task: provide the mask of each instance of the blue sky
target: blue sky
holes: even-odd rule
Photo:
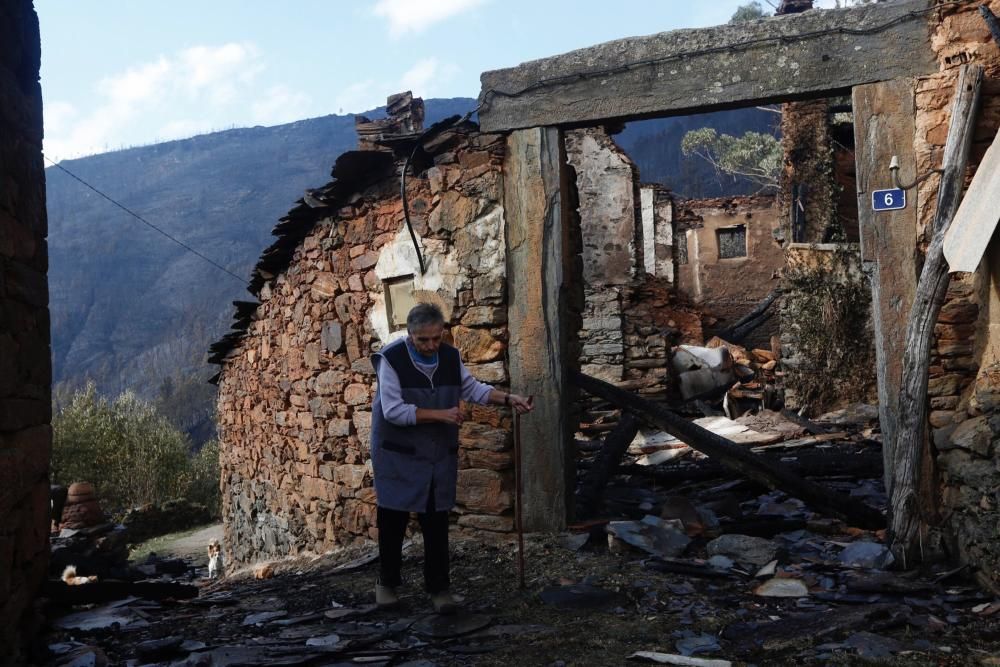
[[[726,22],[741,0],[615,0],[373,0],[369,2],[304,0],[289,2],[259,0],[36,0],[42,39],[42,83],[45,107],[45,153],[55,160],[182,137],[235,126],[271,125],[333,113],[356,113],[383,104],[388,94],[408,89],[425,98],[479,95],[479,73],[617,38]]]

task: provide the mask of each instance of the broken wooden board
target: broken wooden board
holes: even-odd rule
[[[951,273],[976,271],[1000,219],[1000,209],[997,205],[997,197],[1000,192],[1000,134],[998,134],[984,156],[945,236],[944,243],[944,253]]]
[[[695,419],[694,423],[737,444],[763,445],[775,443],[783,439],[783,435],[779,433],[762,433],[755,431],[746,425],[724,417],[717,416]],[[635,455],[651,453],[666,450],[681,448],[688,444],[669,434],[661,431],[642,430],[635,438],[629,448],[628,452]]]

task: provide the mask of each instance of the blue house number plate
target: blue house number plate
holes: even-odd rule
[[[872,191],[872,207],[874,211],[882,211],[902,209],[906,207],[906,201],[905,190],[901,189],[886,189]]]

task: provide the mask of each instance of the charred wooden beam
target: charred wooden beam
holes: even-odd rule
[[[780,490],[803,501],[816,511],[842,520],[852,525],[872,529],[884,527],[885,519],[880,512],[854,499],[804,479],[785,466],[764,460],[746,449],[681,417],[667,408],[621,390],[608,383],[573,370],[570,374],[571,381],[585,391],[603,398],[682,440],[690,446],[749,478],[770,488]]]
[[[622,457],[639,431],[639,422],[631,413],[625,412],[613,430],[606,437],[602,448],[596,457],[594,462],[582,481],[580,490],[577,496],[576,509],[577,519],[588,518],[592,516],[599,510],[607,482],[615,472]]]
[[[729,327],[716,334],[719,338],[738,345],[753,331],[770,318],[769,308],[782,293],[782,289],[774,289],[752,309],[752,310]]]

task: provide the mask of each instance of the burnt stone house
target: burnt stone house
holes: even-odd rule
[[[958,65],[972,61],[984,65],[986,74],[971,162],[977,164],[1000,123],[995,84],[1000,54],[972,5],[912,1],[783,16],[744,25],[635,38],[484,75],[480,123],[437,128],[420,138],[418,126],[389,120],[380,138],[364,125],[367,150],[339,157],[332,183],[307,194],[276,228],[277,242],[264,253],[250,286],[260,303],[238,304],[235,331],[212,349],[221,366],[219,406],[228,543],[238,562],[322,549],[372,535],[374,509],[366,442],[374,377],[367,357],[401,332],[402,314],[416,300],[435,300],[449,318],[453,339],[479,378],[541,399],[524,437],[527,457],[525,514],[528,529],[559,529],[570,515],[574,399],[566,372],[574,366],[650,395],[669,391],[665,360],[669,343],[704,339],[704,318],[692,300],[711,310],[711,291],[739,281],[765,295],[791,266],[827,277],[832,292],[879,279],[884,287],[870,299],[883,418],[891,422],[902,331],[916,279],[915,253],[934,210],[937,177],[921,181],[907,210],[877,218],[864,202],[872,189],[887,186],[888,157],[899,155],[904,181],[926,172],[939,162]],[[979,272],[955,277],[939,322],[929,390],[943,534],[952,551],[989,569],[1000,552],[986,536],[995,522],[992,412],[997,360],[991,356],[992,244]],[[685,203],[640,182],[633,166],[602,126],[649,115],[686,113],[764,102],[787,101],[785,185],[775,201]],[[485,535],[511,530],[510,415],[477,407],[462,432],[458,527]],[[637,54],[673,86],[650,95],[642,74],[616,69],[609,89],[593,88],[591,78]],[[779,326],[783,353],[802,364],[803,352],[794,289],[785,299]],[[406,190],[421,260],[405,227],[396,173],[417,142]],[[832,110],[842,114],[846,91],[853,91],[853,144],[844,147],[844,130],[825,123]],[[733,51],[760,49],[751,58],[690,49],[700,43],[728,44]],[[844,233],[830,246],[831,221],[839,220]],[[793,159],[802,150],[826,157],[807,163]],[[833,37],[844,24],[855,27],[852,40]],[[819,117],[824,119],[819,130],[794,131]],[[688,59],[684,73],[674,67],[679,53]],[[418,103],[395,100],[397,111]],[[779,61],[796,67],[755,67]],[[843,195],[854,183],[858,201]],[[910,58],[885,57],[905,49]],[[712,319],[734,317],[720,309]]]

